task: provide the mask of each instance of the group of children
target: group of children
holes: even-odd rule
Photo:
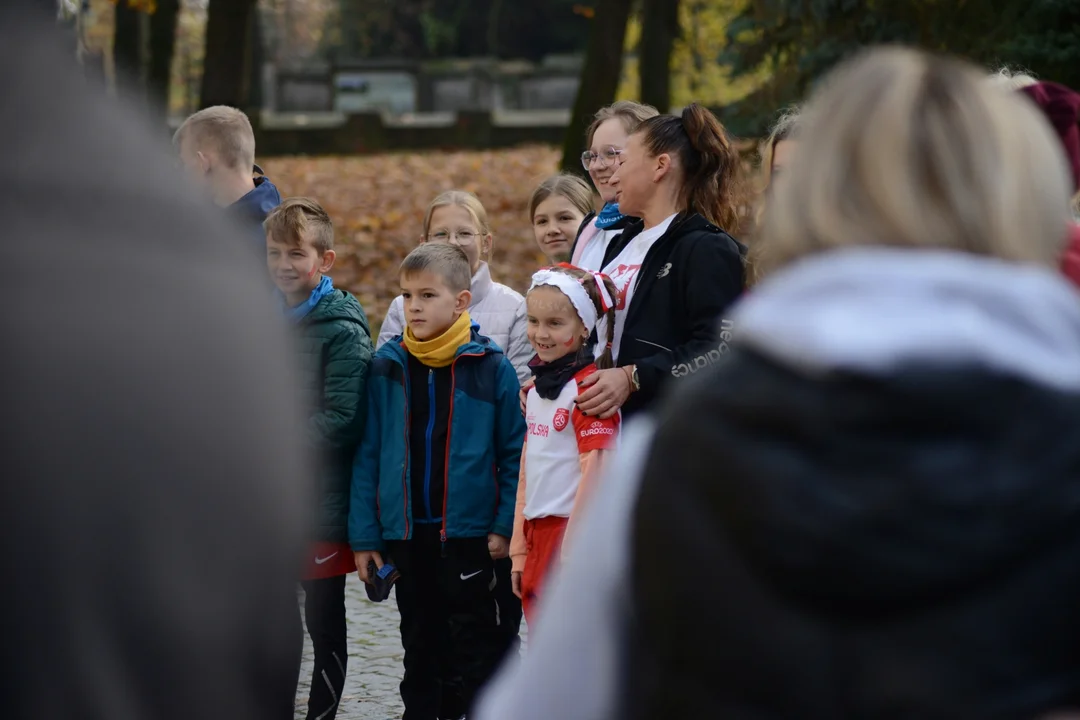
[[[462,718],[518,636],[521,606],[530,622],[545,578],[559,560],[567,530],[618,431],[618,416],[604,420],[583,415],[575,406],[578,384],[599,368],[610,368],[617,291],[608,278],[566,264],[580,223],[591,209],[592,193],[582,180],[558,175],[538,188],[530,207],[537,243],[553,264],[536,272],[526,297],[492,280],[485,260],[493,240],[482,204],[470,193],[454,191],[436,197],[426,214],[421,244],[403,260],[398,274],[402,293],[391,306],[374,350],[365,314],[355,297],[333,286],[329,273],[335,260],[331,219],[313,199],[289,198],[271,212],[264,223],[268,266],[283,314],[297,326],[306,388],[311,401],[310,440],[324,461],[314,526],[318,529],[304,581],[307,623],[316,656],[308,718],[333,718],[343,689],[347,654],[344,602],[345,576],[355,569],[376,600],[394,584],[405,654],[401,691],[407,719]],[[519,398],[525,387],[525,416]]]

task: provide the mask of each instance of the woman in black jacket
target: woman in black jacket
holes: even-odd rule
[[[630,136],[620,156],[621,163],[608,183],[615,188],[620,211],[639,218],[606,248],[602,271],[612,278],[619,290],[613,351],[618,367],[591,375],[584,385],[577,404],[584,414],[607,417],[622,409],[625,416],[650,406],[670,379],[685,378],[712,364],[726,351],[731,327],[722,314],[744,289],[743,247],[720,228],[736,226],[740,201],[739,156],[723,127],[709,111],[693,103],[680,116],[664,115],[645,120]]]

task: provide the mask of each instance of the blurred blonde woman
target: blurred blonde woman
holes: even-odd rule
[[[801,120],[802,144],[771,196],[763,231],[768,277],[738,305],[726,359],[675,390],[650,422],[628,426],[609,478],[599,484],[567,565],[541,611],[543,630],[518,671],[496,682],[479,718],[611,717],[630,718],[1027,718],[1078,705],[1080,698],[1080,492],[1080,297],[1055,269],[1067,229],[1070,182],[1055,136],[1034,105],[985,83],[983,73],[961,62],[903,49],[878,49],[844,63],[815,94]]]

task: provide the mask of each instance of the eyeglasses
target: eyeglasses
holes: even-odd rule
[[[610,146],[601,150],[600,154],[589,151],[583,152],[581,156],[582,165],[586,171],[590,170],[593,163],[598,160],[603,167],[610,167],[618,161],[623,151],[622,149]]]
[[[441,243],[449,243],[460,246],[472,244],[479,234],[469,230],[462,230],[454,232],[450,232],[441,230],[428,235],[428,240]]]

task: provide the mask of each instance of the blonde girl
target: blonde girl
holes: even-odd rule
[[[473,273],[471,290],[472,299],[469,311],[471,317],[479,326],[479,332],[494,341],[504,352],[515,368],[520,383],[530,378],[528,363],[532,355],[527,337],[523,296],[509,287],[493,281],[487,260],[492,254],[493,239],[486,211],[477,197],[468,191],[452,190],[441,194],[432,201],[427,210],[420,242],[451,243],[461,248],[469,259]],[[402,297],[398,296],[392,303],[380,330],[377,347],[402,334],[405,325]]]
[[[536,381],[528,391],[526,403],[527,436],[523,453],[511,550],[514,592],[522,601],[527,620],[533,623],[535,604],[546,575],[559,556],[569,525],[577,516],[604,453],[611,447],[618,431],[619,415],[606,419],[585,416],[575,405],[579,383],[598,370],[613,367],[611,347],[616,290],[609,278],[566,265],[543,269],[534,274],[527,299],[529,341],[536,353],[531,365]],[[600,317],[607,317],[607,330],[599,356],[595,360],[591,340]]]
[[[570,257],[572,246],[586,216],[593,212],[594,194],[588,183],[578,176],[562,173],[547,178],[535,190],[530,200],[529,213],[537,246],[552,265],[567,261]]]

